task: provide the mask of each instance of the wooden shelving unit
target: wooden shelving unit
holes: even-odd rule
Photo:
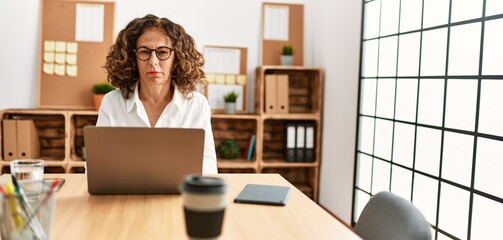
[[[50,173],[84,173],[85,162],[82,158],[83,134],[82,128],[86,125],[96,125],[97,111],[75,111],[59,110],[37,109],[10,109],[0,112],[0,119],[31,119],[34,123],[39,137],[40,147],[40,158],[45,160],[45,172]],[[0,146],[0,167],[2,173],[9,172],[9,166],[10,162],[4,160],[3,149],[3,134],[1,134],[0,139],[2,143]],[[85,122],[80,118],[86,118]],[[80,142],[80,144],[75,143]]]
[[[257,68],[256,73],[255,111],[260,117],[260,124],[262,124],[263,131],[258,133],[260,144],[264,148],[260,150],[262,155],[259,161],[259,172],[266,173],[275,172],[280,174],[307,195],[315,201],[318,201],[319,172],[321,143],[323,84],[323,73],[320,68],[308,67],[268,66],[262,66]],[[315,126],[314,162],[287,162],[285,157],[286,149],[286,123],[309,123]],[[265,79],[267,74],[284,74],[288,75],[288,91],[289,113],[266,113],[265,108]]]
[[[239,145],[241,153],[244,153],[249,137],[253,134],[257,135],[252,160],[247,160],[243,157],[231,160],[218,159],[219,173],[279,173],[314,200],[318,201],[318,186],[320,159],[322,94],[323,78],[321,69],[317,68],[303,67],[263,66],[257,68],[256,81],[255,105],[254,114],[213,114],[211,119],[216,148],[223,139],[236,139]],[[85,168],[85,160],[83,154],[83,128],[88,125],[96,125],[97,111],[83,110],[15,109],[0,110],[0,119],[32,119],[37,129],[41,147],[41,158],[46,160],[46,172],[59,173],[83,173]],[[315,127],[315,153],[313,162],[286,162],[285,158],[286,144],[286,124],[290,122],[312,123]],[[272,114],[264,112],[264,82],[266,74],[289,74],[289,104],[290,112],[285,114]],[[9,161],[3,160],[3,134],[0,134],[0,165],[2,173],[9,172]]]
[[[256,142],[254,156],[251,161],[239,159],[235,160],[218,160],[219,172],[242,172],[265,173],[279,173],[316,202],[318,198],[318,191],[321,137],[321,124],[323,77],[321,69],[308,67],[261,66],[256,69],[255,100],[254,115],[235,115],[213,114],[213,129],[217,145],[220,134],[215,133],[216,123],[227,121],[229,128],[226,132],[233,132],[237,136],[246,132],[246,138],[252,133],[256,134]],[[294,122],[310,123],[315,126],[315,158],[313,162],[286,162],[285,158],[286,146],[286,123]],[[289,78],[289,113],[282,114],[265,112],[265,74],[287,74]],[[254,128],[243,129],[229,122],[240,122],[244,120],[256,121]],[[246,141],[228,134],[228,138],[238,139],[239,144],[246,143]]]

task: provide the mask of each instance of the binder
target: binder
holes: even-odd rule
[[[305,161],[308,162],[314,162],[314,125],[312,124],[306,124],[305,135],[306,133],[305,144]]]
[[[276,78],[277,84],[277,112],[280,113],[288,113],[289,111],[289,82],[288,75],[286,74],[278,74]]]
[[[18,149],[17,157],[18,159],[29,158],[38,158],[40,155],[40,145],[37,131],[34,124],[33,120],[17,120],[17,151]]]
[[[305,162],[305,125],[302,123],[298,123],[296,126],[296,147],[295,162]]]
[[[285,156],[286,162],[295,162],[295,158],[296,152],[295,148],[296,142],[296,127],[294,123],[288,123],[286,127],[286,152]]]
[[[35,126],[32,120],[22,120],[5,119],[3,122],[3,134],[4,160],[8,161],[16,159],[38,158],[40,155],[40,144],[37,131]]]
[[[4,153],[3,159],[7,161],[13,160],[17,158],[17,145],[16,120],[15,120],[6,119],[2,121],[3,125],[3,155]]]
[[[277,86],[276,75],[272,74],[266,74],[265,77],[265,107],[264,112],[267,113],[276,113],[277,111]]]

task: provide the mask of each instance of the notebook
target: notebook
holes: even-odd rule
[[[274,205],[283,206],[287,203],[290,192],[290,187],[286,186],[265,185],[255,184],[247,184],[243,190],[239,194],[235,199],[234,202],[239,203],[250,203],[257,204]]]
[[[86,126],[84,130],[85,152],[86,150],[88,193],[97,195],[159,194],[179,194],[178,187],[183,180],[185,175],[202,173],[204,142],[204,129],[176,128],[151,128],[129,127],[102,127]]]

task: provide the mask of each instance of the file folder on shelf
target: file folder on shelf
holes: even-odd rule
[[[6,119],[2,121],[3,125],[3,155],[4,153],[3,159],[7,161],[13,160],[17,158],[17,139],[16,120],[15,120]]]
[[[269,113],[277,113],[277,86],[276,75],[272,74],[266,74],[265,77],[265,85],[264,83],[265,89],[265,99],[264,104],[265,102],[265,107],[264,112]]]
[[[37,131],[34,124],[33,120],[17,120],[17,142],[18,158],[38,158],[40,155],[40,145]]]
[[[3,119],[3,140],[4,156],[4,160],[8,161],[16,159],[38,158],[40,155],[40,145],[37,131],[34,124],[33,120],[23,120]]]
[[[314,162],[314,134],[314,125],[312,124],[306,124],[305,135],[306,133],[305,146],[305,161],[308,162]]]
[[[286,154],[285,159],[286,157],[286,162],[295,162],[296,148],[295,150],[296,140],[296,125],[293,123],[288,123],[286,129],[286,140],[287,138],[286,145]]]
[[[296,126],[296,150],[295,158],[295,162],[305,162],[305,125],[302,123],[298,123]]]
[[[277,101],[277,112],[280,113],[289,113],[289,79],[287,74],[278,74],[279,75],[276,75]]]

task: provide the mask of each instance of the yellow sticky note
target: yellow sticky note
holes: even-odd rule
[[[237,75],[237,79],[236,80],[237,84],[241,85],[245,85],[247,81],[247,79],[246,75]]]
[[[66,54],[66,63],[72,65],[76,65],[77,63],[77,55],[75,54]]]
[[[57,75],[64,76],[65,74],[65,65],[63,64],[56,64],[54,68],[54,73]]]
[[[66,42],[62,41],[56,41],[55,44],[55,51],[61,53],[65,53],[66,51]]]
[[[216,74],[215,80],[216,84],[225,84],[225,75],[223,74]]]
[[[49,63],[54,63],[55,59],[55,55],[54,52],[44,52],[44,62]]]
[[[43,72],[47,74],[52,75],[54,74],[54,64],[52,63],[44,63],[43,66]]]
[[[44,41],[44,51],[49,52],[54,52],[55,48],[55,42],[53,41],[46,41],[48,40]]]
[[[68,42],[67,45],[67,52],[70,53],[77,53],[78,51],[78,43],[76,42]]]
[[[66,58],[66,54],[64,53],[56,53],[55,56],[55,62],[58,64],[65,64]]]
[[[208,83],[208,84],[212,84],[215,83],[215,74],[206,74],[206,79]]]
[[[68,76],[75,77],[77,76],[77,66],[73,65],[67,65],[66,68],[66,73]]]
[[[225,83],[228,84],[236,84],[236,75],[232,74],[228,74],[226,75],[225,76]]]

